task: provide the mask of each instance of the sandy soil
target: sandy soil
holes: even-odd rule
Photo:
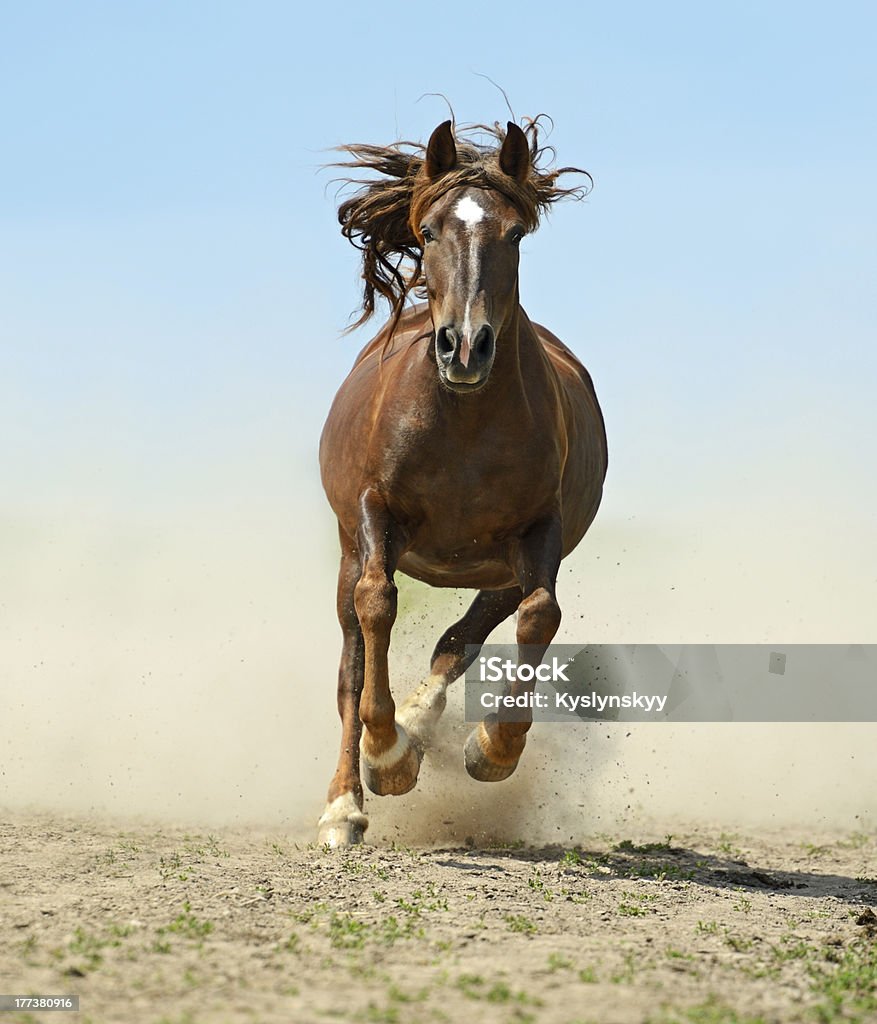
[[[77,1016],[4,1014],[5,1020],[199,1024],[203,1022],[454,1022],[466,1020],[520,1024],[720,1022],[877,1020],[877,874],[877,837],[866,833],[817,835],[789,830],[738,835],[707,828],[597,837],[581,845],[528,847],[518,841],[498,847],[416,848],[365,846],[337,854],[290,841],[283,833],[238,829],[195,834],[176,827],[73,820],[14,812],[0,825],[0,992],[78,994],[82,1004]]]

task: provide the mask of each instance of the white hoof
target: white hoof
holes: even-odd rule
[[[362,843],[368,824],[368,819],[362,811],[353,794],[349,792],[338,797],[328,804],[318,822],[318,843],[333,849]]]

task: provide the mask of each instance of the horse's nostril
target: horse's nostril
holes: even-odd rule
[[[441,327],[436,334],[436,347],[439,357],[446,360],[452,357],[457,347],[456,336],[452,329],[447,327]]]
[[[490,325],[485,324],[480,328],[472,342],[472,351],[474,356],[479,359],[486,359],[492,354],[494,343],[494,333]]]

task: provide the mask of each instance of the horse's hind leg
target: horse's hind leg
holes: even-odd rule
[[[449,684],[462,675],[477,655],[477,650],[466,653],[466,647],[480,647],[495,627],[513,613],[521,601],[522,591],[514,587],[497,591],[480,591],[463,617],[449,628],[439,640],[432,656],[429,676],[417,686],[404,702],[396,717],[421,752],[429,745],[436,725],[446,705],[446,689]]]
[[[329,788],[326,808],[318,824],[318,842],[334,847],[360,843],[368,823],[363,811],[363,792],[360,779],[359,748],[361,728],[359,709],[363,680],[363,637],[354,606],[354,589],[361,573],[359,555],[352,541],[340,530],[342,553],[337,592],[337,611],[343,634],[343,645],[338,677],[337,703],[342,725],[341,747],[337,768]]]
[[[561,525],[559,518],[552,517],[535,525],[520,539],[514,561],[516,573],[523,592],[517,622],[518,664],[538,665],[556,633],[560,623],[561,612],[554,592],[562,551]],[[532,724],[532,710],[528,706],[525,720],[504,721],[494,714],[487,717],[469,736],[464,750],[466,769],[478,781],[501,781],[513,773],[524,748],[527,732]],[[510,691],[513,696],[532,691],[535,685],[535,674],[529,682],[514,682]]]
[[[354,589],[354,603],[364,639],[364,681],[359,713],[364,727],[361,742],[361,767],[365,784],[378,795],[398,795],[408,792],[416,783],[420,762],[419,751],[410,742],[404,729],[395,723],[395,706],[389,686],[388,657],[391,630],[396,617],[397,590],[392,578],[404,540],[400,529],[390,515],[382,496],[370,487],[362,495],[360,506],[359,540],[362,553],[362,574]]]

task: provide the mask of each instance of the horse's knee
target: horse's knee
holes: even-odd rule
[[[357,583],[354,592],[354,606],[362,631],[371,633],[389,629],[395,620],[397,607],[397,587],[384,573],[365,573]]]
[[[539,588],[525,598],[519,608],[517,631],[518,642],[522,644],[549,644],[554,637],[559,627],[561,619],[561,610],[554,596],[545,588]]]
[[[352,634],[355,635],[360,631],[360,621],[356,611],[352,593],[349,598],[343,602],[339,602],[337,612],[338,620],[344,635]]]

